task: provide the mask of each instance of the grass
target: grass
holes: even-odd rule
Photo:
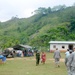
[[[46,53],[47,57],[46,64],[39,63],[41,64],[39,66],[35,66],[35,61],[36,63],[35,58],[36,57],[27,57],[23,58],[25,57],[21,58],[15,58],[11,60],[7,60],[5,64],[0,64],[0,75],[67,75],[66,66],[65,68],[64,62],[61,61],[60,64],[61,67],[59,68],[55,68],[54,61],[55,60],[51,60],[49,59],[53,59],[53,53]],[[65,57],[64,54],[64,53],[61,54],[62,56],[63,59]]]

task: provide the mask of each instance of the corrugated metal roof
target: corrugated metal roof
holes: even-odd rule
[[[25,45],[19,44],[12,47],[16,50],[20,50],[21,48],[32,49],[32,47],[28,45]]]
[[[24,45],[20,44],[20,46],[27,48],[32,48],[32,47],[28,45]]]
[[[53,44],[75,44],[75,41],[51,41],[48,43]]]

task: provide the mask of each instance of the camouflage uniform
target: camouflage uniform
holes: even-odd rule
[[[36,54],[36,66],[39,65],[40,59],[40,53],[38,51]]]
[[[70,74],[71,75],[75,75],[75,53],[74,51],[71,55],[67,64],[70,68],[71,69]],[[68,75],[69,75],[69,74],[68,73]]]
[[[57,50],[54,52],[54,56],[53,56],[55,60],[56,67],[60,67],[59,64],[59,62],[61,57],[60,52],[61,51]]]
[[[70,54],[69,55],[65,57],[65,64],[67,68],[68,74],[69,75],[71,75],[71,67],[72,66],[68,65],[70,57],[71,57],[72,51],[69,51]]]

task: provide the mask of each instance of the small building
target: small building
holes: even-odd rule
[[[67,50],[68,49],[73,50],[73,49],[75,46],[75,41],[52,41],[48,42],[50,43],[50,52],[54,52],[57,47],[59,51],[60,50],[62,52],[66,52]]]

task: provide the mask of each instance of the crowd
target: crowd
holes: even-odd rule
[[[67,52],[65,54],[65,63],[68,73],[68,75],[75,75],[75,48],[72,49],[74,50],[71,50],[67,49]],[[41,59],[41,63],[44,64],[45,64],[46,60],[46,53],[43,51],[40,55],[40,51],[36,51],[36,66],[38,66],[40,62]],[[59,65],[61,56],[60,51],[60,49],[59,51],[57,47],[56,50],[55,49],[53,57],[55,61],[55,67],[60,67],[60,63]],[[29,52],[25,51],[23,52],[19,50],[18,49],[16,53],[18,57],[21,57],[21,55],[26,56],[27,56],[28,53],[29,56],[34,55],[34,51],[27,51]],[[6,56],[5,55],[1,55],[0,53],[0,60],[1,58],[2,62],[5,62],[6,60]]]
[[[31,56],[34,56],[34,51],[32,50],[27,50],[21,51],[23,50],[17,50],[16,52],[16,56],[19,57],[24,57],[29,56],[27,57]]]
[[[65,64],[67,68],[68,74],[69,75],[75,75],[75,48],[72,49],[74,50],[69,50],[69,48],[65,54],[66,55],[65,58]],[[46,58],[46,53],[44,52],[42,52],[41,56],[39,51],[37,51],[36,54],[36,66],[39,65],[40,59],[41,61],[41,63],[45,64]],[[60,61],[61,56],[60,51],[60,49],[59,51],[57,47],[56,50],[55,49],[53,57],[55,60],[55,67],[60,67],[59,63]]]

